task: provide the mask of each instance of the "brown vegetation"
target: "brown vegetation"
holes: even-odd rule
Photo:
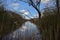
[[[39,23],[39,21],[38,21],[39,19],[33,19],[30,21],[37,25],[42,34],[42,40],[60,40],[60,14],[51,14],[51,15],[49,14],[48,16],[47,15],[43,17],[40,20],[40,23]],[[35,21],[36,20],[36,21]],[[40,25],[39,25],[40,24]]]
[[[21,27],[22,23],[23,23],[27,20],[25,20],[18,14],[17,13],[6,10],[5,11],[2,7],[2,9],[0,9],[0,36],[2,36],[14,31],[15,30],[20,27]]]
[[[42,40],[60,40],[60,10],[58,13],[56,9],[52,10],[48,10],[50,11],[46,10],[44,13],[44,15],[41,19],[33,19],[30,21],[37,25],[42,34]],[[50,9],[50,8],[49,7],[49,9]],[[36,20],[36,21],[35,22],[35,20]],[[40,20],[40,23],[39,21]]]
[[[60,25],[60,13],[59,15],[55,14],[47,16],[46,16],[42,18],[40,23],[40,27],[42,30],[43,35],[42,33],[43,36],[43,40],[58,40],[58,36],[60,35],[59,33]]]

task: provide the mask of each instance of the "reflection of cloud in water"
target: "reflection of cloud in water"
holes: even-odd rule
[[[28,27],[26,26],[22,26],[22,29],[19,30],[22,31],[28,30]]]
[[[21,28],[18,29],[14,32],[8,35],[7,36],[8,40],[13,39],[14,40],[18,39],[23,40],[27,40],[26,38],[31,38],[29,40],[33,40],[32,39],[33,36],[36,40],[40,40],[39,37],[40,39],[40,34],[38,34],[39,32],[36,26],[36,24],[35,26],[32,22],[31,24],[28,20],[28,22],[24,23]]]

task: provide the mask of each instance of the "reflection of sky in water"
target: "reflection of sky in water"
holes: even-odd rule
[[[36,40],[40,40],[39,37],[40,39],[40,35],[38,30],[36,26],[36,24],[35,26],[32,22],[31,24],[28,20],[28,22],[26,22],[22,25],[23,26],[12,33],[8,35],[6,36],[8,37],[4,37],[8,39],[6,40],[19,40],[17,39],[22,40],[28,40],[25,38],[28,38],[29,40],[33,40],[32,37],[36,38],[34,39]],[[31,39],[29,39],[29,38],[30,38]],[[5,40],[5,39],[4,38],[4,40]]]

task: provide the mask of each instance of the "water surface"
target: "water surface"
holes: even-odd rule
[[[36,25],[28,21],[24,23],[23,23],[21,27],[12,33],[11,33],[3,38],[3,40],[41,40],[41,36],[39,30],[38,30]]]

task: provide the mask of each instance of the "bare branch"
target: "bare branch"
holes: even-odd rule
[[[40,1],[36,4],[39,5],[41,1],[42,0],[38,0]]]
[[[29,0],[28,2],[24,1],[23,2],[27,3],[33,7],[33,9],[34,7],[37,12],[38,12],[39,16],[39,20],[40,19],[41,13],[39,7],[41,0],[38,1],[40,2],[37,2],[36,6],[34,2],[32,1],[34,0]],[[23,0],[21,0],[21,1],[22,1]]]
[[[35,7],[35,5],[32,0],[28,0],[30,1],[28,2],[21,0],[19,1],[27,3],[30,5],[34,5]]]
[[[30,0],[31,4],[33,5],[34,4],[32,0]]]

